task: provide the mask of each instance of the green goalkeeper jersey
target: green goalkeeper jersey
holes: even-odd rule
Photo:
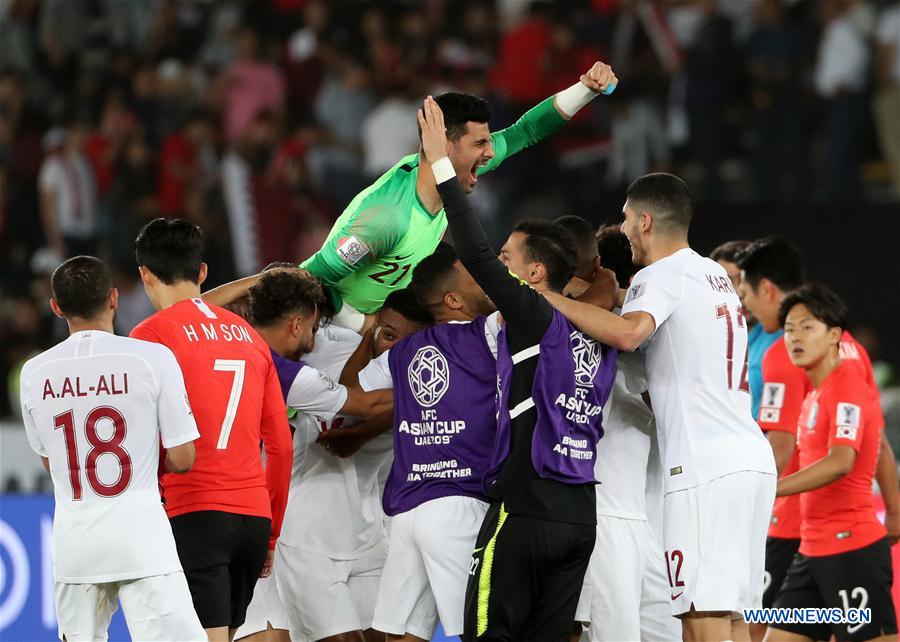
[[[334,290],[343,302],[364,313],[371,313],[379,310],[390,292],[408,286],[414,266],[434,252],[447,227],[444,209],[432,215],[422,204],[417,194],[416,185],[420,160],[418,153],[406,157],[353,199],[335,223],[321,249],[301,264]],[[490,134],[495,156],[477,171],[479,175],[497,168],[505,159],[557,131],[567,121],[555,110],[552,96],[531,109],[509,128]]]

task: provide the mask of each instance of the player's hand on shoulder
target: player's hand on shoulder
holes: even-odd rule
[[[596,93],[606,93],[609,88],[617,84],[617,78],[610,65],[598,61],[584,74],[580,78],[581,83]]]
[[[421,132],[423,151],[426,159],[430,164],[448,155],[449,146],[446,135],[446,129],[443,114],[439,106],[432,96],[427,96],[417,115]]]

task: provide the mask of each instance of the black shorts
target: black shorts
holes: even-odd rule
[[[863,548],[835,555],[819,557],[808,557],[798,553],[774,602],[774,608],[835,608],[843,610],[848,608],[871,609],[871,622],[851,624],[774,624],[770,627],[804,635],[816,640],[829,640],[833,634],[838,641],[862,641],[897,632],[896,618],[891,593],[892,579],[892,561],[888,539],[884,538]]]
[[[567,642],[570,638],[577,605],[596,536],[596,526],[558,522],[522,515],[507,514],[500,503],[494,503],[487,512],[475,545],[466,595],[465,631],[462,639],[466,642],[502,640],[513,640],[525,642]]]
[[[765,569],[764,592],[762,602],[764,608],[771,608],[781,587],[800,545],[800,539],[795,539],[768,537],[766,541]]]
[[[189,586],[197,615],[204,628],[223,627],[236,628],[243,624],[256,582],[266,559],[271,528],[271,520],[267,518],[214,511],[199,511],[176,516],[170,520],[179,557]]]

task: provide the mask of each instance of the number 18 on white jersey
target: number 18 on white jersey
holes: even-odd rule
[[[34,451],[49,459],[55,494],[54,543],[56,581],[71,583],[101,583],[181,571],[169,522],[162,507],[158,488],[159,444],[169,449],[200,437],[187,400],[182,374],[172,353],[163,346],[98,331],[80,332],[25,363],[21,373],[21,402],[27,436]]]

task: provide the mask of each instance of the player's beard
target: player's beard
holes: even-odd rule
[[[640,267],[645,267],[646,263],[646,253],[640,239],[640,235],[636,225],[635,225],[627,230],[626,235],[631,246],[632,254],[632,261],[635,266]]]

